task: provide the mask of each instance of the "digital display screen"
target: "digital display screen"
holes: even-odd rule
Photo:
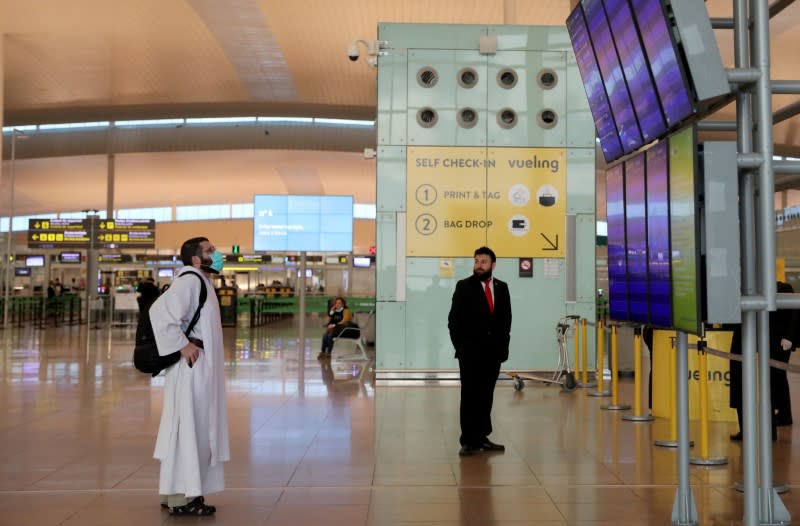
[[[619,164],[607,170],[606,177],[607,210],[608,230],[608,263],[609,285],[609,306],[611,318],[615,320],[629,320],[626,259],[625,220],[625,203],[623,165]]]
[[[157,273],[157,277],[160,278],[173,278],[174,274],[174,270],[171,268],[159,268]]]
[[[353,256],[353,266],[356,267],[366,268],[370,267],[371,259],[368,257]]]
[[[668,167],[668,154],[667,141],[660,141],[646,152],[647,210],[648,272],[648,281],[650,312],[650,324],[662,328],[672,328],[670,251]]]
[[[625,210],[628,293],[629,319],[642,323],[649,323],[648,297],[646,209],[645,202],[645,154],[638,154],[625,162]]]
[[[16,277],[17,276],[31,276],[32,271],[31,268],[27,267],[15,267],[14,272]]]
[[[25,266],[30,267],[43,267],[45,263],[45,255],[31,255],[25,257]]]
[[[61,252],[59,255],[59,263],[76,264],[80,264],[82,257],[80,252]]]
[[[608,14],[610,23],[614,30],[613,36],[622,66],[623,71],[632,99],[633,105],[638,121],[640,130],[645,143],[651,142],[661,136],[667,131],[666,124],[662,115],[659,103],[636,26],[627,0],[603,0]]]
[[[629,153],[643,145],[643,141],[636,118],[631,100],[614,44],[605,11],[601,0],[585,0],[583,4],[590,38],[597,53],[598,63],[609,98],[612,113],[617,126],[624,153]]]
[[[653,76],[656,90],[661,102],[668,127],[674,126],[694,112],[691,96],[685,79],[679,64],[674,44],[670,35],[670,29],[661,0],[631,0],[635,19],[636,19]]]
[[[353,196],[312,196],[280,195],[256,195],[254,201],[254,250],[259,251],[306,251],[323,252],[327,251],[346,252],[352,251],[353,225]]]
[[[669,137],[669,196],[672,290],[673,321],[675,329],[694,334],[700,334],[701,324],[700,270],[701,264],[699,249],[699,232],[696,179],[696,160],[697,156],[695,128],[691,126]]]
[[[597,133],[606,163],[623,156],[622,147],[597,63],[594,50],[587,29],[582,7],[579,3],[567,19],[567,26],[576,59],[593,117]]]

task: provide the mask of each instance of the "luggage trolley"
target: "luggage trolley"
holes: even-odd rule
[[[524,387],[524,380],[536,381],[561,385],[562,389],[568,392],[574,391],[578,386],[574,371],[571,369],[567,347],[567,334],[571,326],[575,325],[575,330],[578,331],[577,321],[580,317],[576,315],[571,315],[560,318],[556,326],[556,334],[558,345],[559,358],[558,365],[551,378],[544,378],[529,374],[512,371],[507,373],[513,380],[514,389],[520,392]]]

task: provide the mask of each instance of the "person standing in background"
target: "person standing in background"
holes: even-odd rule
[[[797,311],[784,309],[774,311],[769,313],[769,327],[770,357],[783,363],[788,363],[794,350],[798,343],[798,320]],[[770,378],[772,407],[776,426],[789,426],[793,424],[790,394],[787,374],[787,370],[770,367]],[[794,293],[793,288],[790,284],[778,281],[777,286],[777,293]]]
[[[460,280],[456,285],[448,318],[448,329],[459,365],[461,385],[460,418],[461,430],[459,456],[470,456],[480,451],[505,451],[505,446],[490,441],[488,437],[492,431],[491,414],[494,390],[501,364],[508,359],[512,317],[510,296],[507,284],[492,276],[496,265],[496,254],[486,246],[475,249],[473,273],[470,277]]]

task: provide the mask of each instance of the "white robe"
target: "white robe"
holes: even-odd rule
[[[179,272],[193,271],[201,275],[207,286],[207,298],[192,336],[203,340],[204,348],[191,369],[184,358],[166,370],[162,416],[153,457],[161,461],[159,493],[163,495],[180,494],[191,497],[222,491],[224,487],[223,463],[230,459],[225,388],[223,339],[218,301],[212,284],[201,271],[192,267],[184,267]],[[150,317],[159,351],[164,356],[184,347],[189,342],[184,333],[198,306],[201,287],[199,280],[194,276],[175,277],[170,288],[155,301],[150,310]]]

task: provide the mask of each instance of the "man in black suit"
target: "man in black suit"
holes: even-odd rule
[[[507,284],[491,276],[496,264],[496,254],[487,247],[481,247],[474,251],[474,268],[473,275],[457,282],[448,319],[449,332],[459,364],[461,384],[460,420],[461,424],[460,456],[470,456],[479,451],[504,451],[505,447],[490,441],[487,436],[492,432],[491,415],[494,390],[501,364],[508,359],[511,322],[512,318],[510,296]]]

